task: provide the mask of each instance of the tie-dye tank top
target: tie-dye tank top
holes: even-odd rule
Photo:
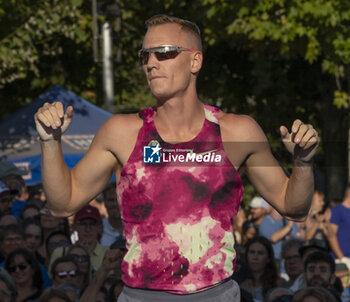
[[[117,189],[118,200],[128,249],[122,264],[122,278],[126,285],[138,288],[160,290],[178,294],[186,294],[203,290],[214,286],[232,275],[235,265],[234,238],[232,224],[242,198],[243,189],[240,177],[224,152],[218,119],[219,109],[204,104],[206,118],[199,134],[192,140],[184,143],[172,144],[163,141],[156,129],[153,118],[155,109],[150,107],[138,113],[143,120],[143,125],[138,134],[137,142],[128,160],[122,169]],[[155,147],[148,147],[150,142]],[[153,162],[154,155],[158,156]]]

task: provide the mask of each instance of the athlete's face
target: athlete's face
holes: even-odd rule
[[[170,98],[181,97],[187,93],[191,84],[195,84],[195,80],[193,77],[193,73],[199,71],[200,67],[199,66],[196,70],[194,57],[201,56],[199,52],[182,51],[174,58],[159,61],[154,54],[150,55],[147,63],[142,66],[152,93],[156,98],[158,100],[164,101]],[[189,48],[197,47],[191,41],[192,36],[182,30],[178,24],[165,24],[150,27],[145,36],[143,44],[143,49],[147,49],[165,45],[171,45]]]

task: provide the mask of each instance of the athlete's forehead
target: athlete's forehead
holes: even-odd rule
[[[149,48],[156,47],[162,45],[172,45],[185,47],[189,47],[192,45],[188,45],[190,40],[189,35],[187,32],[181,29],[181,26],[175,23],[168,23],[170,24],[165,24],[153,26],[148,29],[144,38],[143,44],[142,48]]]

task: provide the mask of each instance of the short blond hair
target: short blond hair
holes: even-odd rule
[[[181,29],[182,30],[186,32],[190,33],[194,35],[198,41],[200,48],[200,52],[202,49],[202,44],[199,27],[194,22],[183,19],[176,17],[163,14],[157,14],[146,20],[145,24],[147,29],[148,29],[154,26],[168,24],[176,24],[180,25]]]

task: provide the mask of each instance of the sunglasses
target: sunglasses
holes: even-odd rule
[[[196,50],[195,50],[178,46],[170,45],[165,45],[157,47],[145,49],[143,47],[138,53],[140,65],[142,66],[147,64],[150,56],[153,52],[158,61],[162,61],[170,59],[174,59],[177,55],[183,51],[193,52],[194,53],[198,51]]]
[[[20,264],[16,265],[9,266],[8,271],[10,273],[12,273],[16,271],[17,269],[17,268],[21,271],[25,270],[28,266],[27,264],[23,263],[18,263]]]
[[[69,276],[75,278],[78,274],[79,273],[75,270],[70,270],[72,271],[65,271],[57,272],[56,274],[59,278],[64,279],[68,277]]]
[[[82,262],[88,262],[89,260],[89,256],[87,255],[83,255],[71,254],[71,255],[75,261]]]

